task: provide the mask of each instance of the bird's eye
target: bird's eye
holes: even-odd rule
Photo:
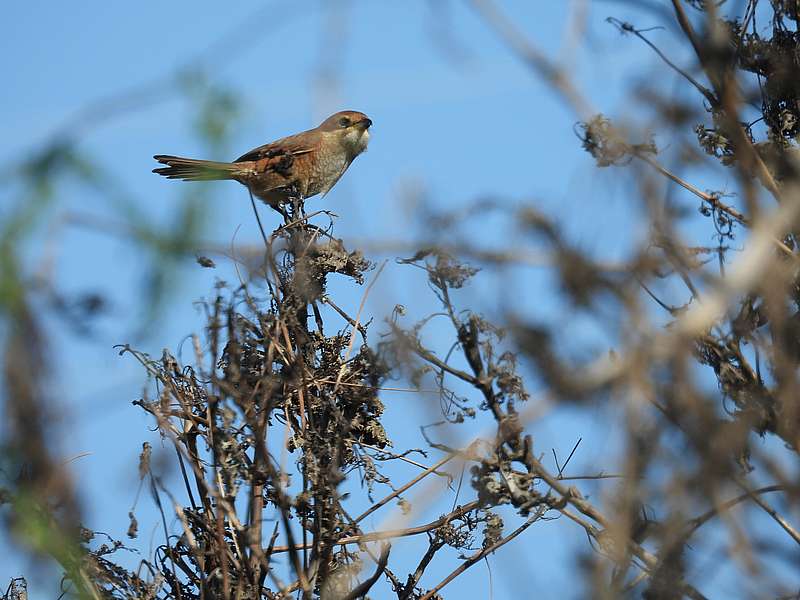
[[[342,117],[339,121],[339,125],[344,128],[349,126],[350,124],[350,119],[346,117]]]

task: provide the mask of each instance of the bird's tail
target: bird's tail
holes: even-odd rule
[[[231,163],[202,160],[166,155],[156,155],[153,159],[168,166],[154,169],[153,172],[171,179],[180,179],[186,181],[206,181],[235,179],[238,173],[242,172],[242,165],[237,163]]]

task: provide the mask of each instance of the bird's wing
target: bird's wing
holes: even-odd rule
[[[294,157],[312,152],[315,140],[305,132],[304,134],[293,135],[258,147],[253,149],[236,159],[234,162],[258,161],[264,159],[275,159],[276,163],[286,159],[286,157]]]

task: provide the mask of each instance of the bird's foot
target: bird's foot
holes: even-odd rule
[[[287,209],[290,205],[289,213],[292,221],[301,221],[306,219],[306,214],[304,204],[304,198],[297,196],[299,197],[292,197],[287,204]]]

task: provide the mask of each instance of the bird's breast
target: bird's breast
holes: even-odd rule
[[[307,193],[308,197],[321,193],[326,194],[338,180],[347,168],[351,161],[345,152],[319,152],[315,160],[311,162],[309,173],[310,174]]]

